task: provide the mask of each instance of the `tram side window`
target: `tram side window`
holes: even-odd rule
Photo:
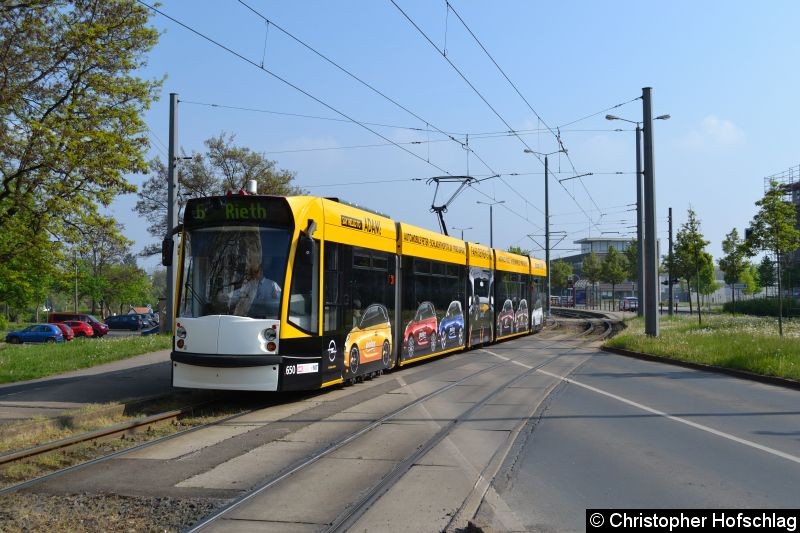
[[[326,241],[324,254],[325,258],[324,285],[324,321],[323,328],[325,332],[331,332],[339,330],[343,327],[343,314],[344,310],[343,302],[340,301],[340,287],[343,274],[341,270],[341,261],[342,245]]]
[[[463,309],[465,298],[466,269],[462,266],[420,258],[404,257],[403,276],[402,324],[420,319],[417,315],[425,302],[432,304],[433,308],[428,311],[429,316],[435,316],[441,320],[453,301],[460,302]]]
[[[532,308],[536,309],[542,307],[541,289],[541,280],[537,278],[533,280],[532,287]]]
[[[300,256],[305,252],[298,245],[295,257],[292,276],[288,314],[289,322],[307,332],[316,334],[318,330],[319,268],[319,250],[320,244],[319,240],[314,240],[314,256],[311,262]]]
[[[394,288],[390,281],[389,274],[394,272],[395,266],[395,255],[388,253],[364,248],[354,247],[352,251],[352,268],[347,279],[347,283],[345,299],[350,302],[352,311],[352,324],[354,328],[361,319],[362,314],[369,307],[378,303],[382,308],[382,312],[392,319],[394,310]]]

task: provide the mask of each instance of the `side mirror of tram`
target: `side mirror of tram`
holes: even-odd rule
[[[297,256],[299,260],[309,265],[313,265],[314,258],[315,244],[313,239],[306,235],[301,235],[301,236],[298,242],[298,251]]]
[[[172,235],[170,235],[163,239],[161,248],[162,264],[164,266],[171,266],[173,257],[174,247],[174,243]]]
[[[315,243],[313,238],[313,234],[316,230],[317,224],[313,219],[309,219],[307,227],[305,230],[300,232],[300,237],[298,243],[297,257],[301,261],[308,265],[313,265],[315,254]]]

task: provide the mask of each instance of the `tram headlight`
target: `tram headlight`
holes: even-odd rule
[[[182,326],[178,325],[175,332],[177,337],[180,339],[185,339],[187,334],[187,333],[186,329]]]
[[[273,328],[268,328],[264,330],[263,330],[262,334],[264,338],[267,342],[271,342],[275,341],[277,337],[277,333],[275,329]]]

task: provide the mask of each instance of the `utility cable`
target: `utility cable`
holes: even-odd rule
[[[510,208],[504,203],[500,203],[499,206],[505,209],[516,216],[532,225],[536,229],[542,230],[543,228],[526,217],[514,210]],[[496,198],[484,192],[477,188],[477,186],[470,184],[471,189],[488,199],[496,203],[497,199]]]
[[[431,39],[410,17],[394,0],[389,0],[408,21],[450,65],[459,75],[462,79],[502,122],[507,127],[509,132],[516,136],[523,145],[534,154],[537,154],[511,126],[506,120],[491,104],[486,98],[451,60],[438,47]],[[536,209],[540,209],[531,203],[514,189],[504,182],[508,186],[515,192],[529,205]],[[543,164],[540,156],[536,155],[537,159]],[[577,202],[577,200],[567,191],[568,194]]]
[[[282,112],[264,109],[203,102],[184,100],[182,98],[181,103],[195,105],[244,111],[257,113],[270,114],[285,116],[337,122],[351,123],[351,121],[345,119],[332,117],[324,117],[320,116],[286,112]],[[361,121],[361,123],[373,126],[408,130],[420,132],[427,131],[423,128],[390,124],[373,122]]]
[[[572,160],[560,137],[560,132],[556,133],[542,118],[525,97],[489,52],[480,40],[466,23],[460,15],[447,0],[447,8],[450,8],[464,27],[510,85],[537,118],[549,131],[556,139],[560,147],[560,151],[564,153],[572,168],[577,177],[578,173]],[[585,184],[582,178],[577,178],[587,195],[596,208],[598,206]]]
[[[249,112],[303,118],[326,121],[336,122],[351,123],[351,121],[340,118],[279,111],[257,108],[188,100],[181,99],[182,104],[204,106],[215,108],[228,109]],[[464,141],[457,138],[468,136],[473,139],[488,139],[514,136],[514,133],[507,131],[475,132],[445,132],[434,131],[447,137],[446,141],[453,141],[455,136],[455,142],[463,146]],[[425,128],[395,124],[365,121],[360,121],[361,123],[373,126],[421,132],[428,134],[433,131],[429,128]],[[576,133],[623,132],[635,131],[633,129],[619,128],[606,128],[604,129],[578,129],[560,130],[564,132]],[[545,130],[539,129],[528,129],[526,130],[516,130],[516,134],[523,135],[532,135]],[[429,140],[425,142],[442,142],[438,139],[433,141]]]
[[[559,126],[560,129],[565,127],[587,119],[599,115],[628,104],[640,99],[641,99],[641,95],[637,97],[627,101],[610,107],[597,112],[593,113],[572,121]]]
[[[509,132],[513,133],[522,144],[543,164],[543,162],[537,151],[533,150],[524,140],[499,113],[483,95],[470,81],[463,73],[438,47],[431,39],[397,3],[393,0],[389,0],[396,8],[408,21],[451,66],[459,75],[462,79],[502,122],[508,128]],[[558,182],[561,186],[581,210],[584,209],[572,193],[562,183]],[[557,136],[560,148],[563,150],[563,145]],[[585,216],[591,221],[591,217],[584,211]],[[525,201],[530,205],[531,205],[526,199]],[[578,171],[575,171],[576,176]]]
[[[454,142],[458,143],[466,150],[474,155],[491,173],[495,173],[491,167],[476,153],[468,146],[442,130],[429,121],[425,119],[368,83],[306,43],[283,28],[252,7],[242,0],[237,1],[254,14],[270,24],[287,36],[319,57],[364,86],[414,117],[421,122],[431,127],[441,134],[447,136]]]
[[[339,115],[399,148],[413,157],[428,164],[444,174],[451,175],[451,173],[400,145],[366,125],[356,120],[310,93],[273,72],[210,37],[167,14],[153,6],[148,4],[142,0],[137,0],[137,2],[211,43],[271,76],[279,81],[301,93]]]

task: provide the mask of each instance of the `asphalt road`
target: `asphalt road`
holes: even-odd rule
[[[42,379],[0,385],[0,423],[36,417],[53,417],[89,404],[117,402],[172,393],[169,349],[147,354]]]
[[[494,482],[498,498],[484,500],[477,516],[497,530],[552,531],[581,531],[585,529],[585,508],[798,508],[800,501],[800,392],[718,375],[599,352],[570,375],[570,380],[557,388],[530,422]]]
[[[242,496],[246,491],[409,402],[449,384],[445,392],[413,407],[270,487],[226,515],[208,529],[216,531],[315,531],[324,529],[412,458],[395,483],[381,492],[352,525],[352,531],[437,531],[461,528],[477,509],[477,520],[497,531],[583,531],[586,508],[687,508],[800,507],[800,392],[724,376],[604,353],[593,343],[555,330],[428,362],[360,384],[284,401],[218,427],[207,428],[59,478],[30,490],[44,494],[118,494],[148,502],[151,497],[218,501]],[[79,402],[110,390],[118,394],[126,383],[168,388],[169,367],[166,352],[128,368],[94,369],[95,374],[59,378],[53,382],[0,388],[0,402]],[[430,437],[451,424],[453,431],[418,458],[413,456]]]

